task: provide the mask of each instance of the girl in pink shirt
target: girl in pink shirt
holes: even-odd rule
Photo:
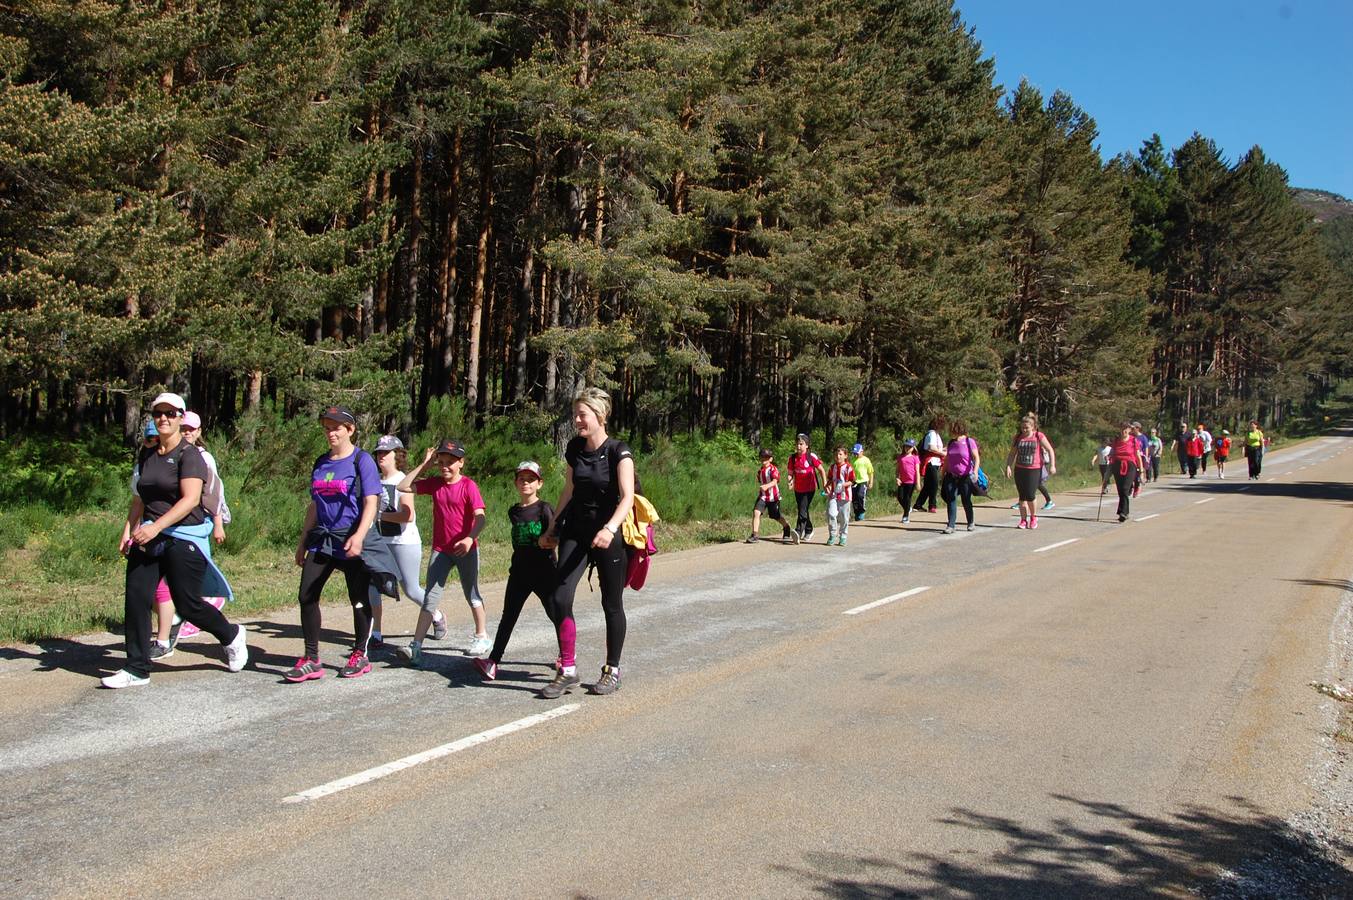
[[[918,486],[921,474],[921,459],[917,450],[917,442],[913,439],[907,439],[904,443],[903,453],[897,458],[896,481],[898,492],[898,498],[903,510],[902,523],[908,523],[912,497]]]

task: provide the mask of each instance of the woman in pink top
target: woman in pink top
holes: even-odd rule
[[[920,481],[922,461],[917,451],[917,443],[915,439],[907,439],[904,443],[903,453],[897,458],[896,482],[898,490],[898,500],[903,510],[902,523],[908,523],[912,497]]]
[[[980,449],[977,443],[967,435],[966,424],[960,420],[953,420],[950,424],[951,439],[948,443],[942,467],[942,482],[941,493],[947,503],[948,523],[943,533],[952,535],[955,531],[957,512],[957,503],[961,500],[965,512],[968,532],[974,531],[974,513],[972,501],[972,485],[970,475],[981,467]]]
[[[1130,423],[1125,422],[1120,425],[1120,435],[1112,444],[1110,463],[1115,478],[1119,499],[1117,510],[1118,522],[1123,523],[1130,514],[1130,498],[1137,473],[1143,465],[1140,447]]]
[[[1014,478],[1018,493],[1018,504],[1020,511],[1019,529],[1036,529],[1038,525],[1035,511],[1037,494],[1045,465],[1051,474],[1056,474],[1055,452],[1047,439],[1038,429],[1036,420],[1031,414],[1022,417],[1020,432],[1013,438],[1006,462],[1006,476]]]

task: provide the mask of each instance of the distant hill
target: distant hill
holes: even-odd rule
[[[1337,218],[1353,215],[1353,201],[1338,194],[1321,190],[1301,188],[1292,188],[1292,194],[1297,203],[1310,212],[1315,220],[1322,223]]]

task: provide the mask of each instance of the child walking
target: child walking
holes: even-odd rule
[[[746,543],[756,543],[759,539],[759,529],[761,517],[763,512],[772,520],[781,524],[783,530],[782,542],[798,544],[800,540],[798,532],[792,529],[782,514],[780,500],[779,471],[773,462],[773,451],[764,448],[760,453],[761,464],[757,474],[758,496],[754,506],[751,535],[746,539]]]
[[[853,498],[854,470],[849,462],[846,449],[842,446],[837,446],[834,452],[835,461],[827,473],[828,515],[828,534],[827,545],[831,546],[834,541],[843,548],[846,544],[848,527],[851,516],[851,506]]]
[[[853,509],[855,521],[859,521],[865,518],[868,492],[873,490],[874,484],[874,468],[871,461],[864,453],[864,446],[860,443],[856,443],[851,450],[855,455],[852,465],[854,471],[853,494]]]
[[[917,440],[908,438],[904,442],[902,454],[897,458],[896,471],[897,496],[903,510],[902,523],[909,523],[909,514],[913,495],[918,488],[921,475],[921,460],[917,448]]]
[[[1113,450],[1112,444],[1106,441],[1092,458],[1092,465],[1097,465],[1101,475],[1101,496],[1106,495],[1111,476],[1111,461]]]
[[[445,440],[435,449],[428,449],[423,461],[398,484],[399,492],[431,496],[433,503],[433,553],[426,572],[424,596],[413,639],[408,645],[398,648],[399,655],[414,665],[420,665],[422,644],[432,624],[446,583],[453,569],[457,570],[465,598],[471,609],[475,630],[467,654],[479,658],[490,652],[491,644],[486,632],[486,617],[478,585],[479,561],[477,537],[486,523],[485,505],[476,483],[463,474],[465,450],[459,441]],[[419,478],[435,457],[440,475]]]
[[[529,595],[534,593],[541,602],[550,621],[557,625],[553,607],[553,596],[556,583],[556,555],[554,549],[541,549],[538,541],[554,520],[553,506],[537,497],[542,483],[540,464],[528,460],[518,464],[514,478],[520,501],[508,510],[513,551],[505,593],[503,611],[489,659],[475,659],[474,664],[485,680],[494,680],[516,623]]]

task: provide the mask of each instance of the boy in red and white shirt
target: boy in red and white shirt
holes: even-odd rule
[[[827,545],[831,546],[835,540],[839,546],[845,546],[852,505],[853,487],[855,475],[854,470],[848,460],[848,453],[842,445],[835,449],[835,461],[828,471],[826,493],[828,497],[828,533]]]
[[[782,542],[799,544],[799,536],[791,528],[781,512],[779,479],[780,475],[778,468],[773,464],[773,451],[764,448],[760,453],[761,464],[757,474],[758,496],[754,506],[752,529],[750,536],[746,539],[746,543],[756,543],[759,539],[759,529],[761,517],[763,512],[771,519],[781,524],[783,529]]]

